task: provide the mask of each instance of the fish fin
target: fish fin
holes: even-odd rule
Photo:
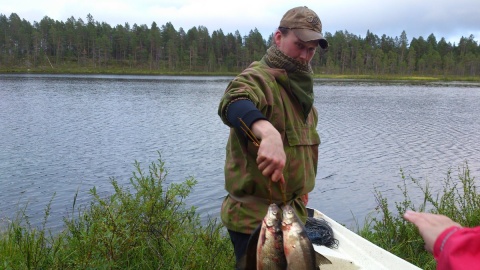
[[[247,244],[245,255],[244,263],[245,263],[244,267],[240,269],[251,270],[256,270],[257,258],[257,247],[258,239],[260,234],[261,226],[263,224],[259,223],[261,224],[253,231]]]
[[[328,258],[323,255],[319,253],[315,252],[315,255],[316,265],[333,264],[332,263]]]

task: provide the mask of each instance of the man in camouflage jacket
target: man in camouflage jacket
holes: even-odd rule
[[[261,222],[270,203],[283,204],[282,186],[284,187],[286,201],[295,209],[299,217],[305,222],[306,218],[306,204],[308,193],[314,189],[320,139],[316,129],[318,120],[317,110],[313,107],[313,75],[310,62],[318,46],[326,49],[328,44],[321,34],[322,25],[317,15],[306,7],[298,7],[290,10],[283,16],[279,28],[274,35],[274,44],[267,51],[264,57],[259,61],[254,62],[233,80],[229,84],[220,102],[218,113],[224,123],[231,128],[226,150],[225,177],[225,187],[228,193],[222,205],[221,218],[228,230],[235,250],[237,264],[243,256],[250,235]],[[239,119],[243,121],[260,141],[260,145],[256,146],[243,131]]]

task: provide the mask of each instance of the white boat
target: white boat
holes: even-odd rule
[[[313,245],[316,252],[327,258],[332,264],[321,264],[319,268],[323,270],[336,269],[348,270],[351,269],[358,269],[393,270],[397,269],[401,270],[422,269],[389,252],[383,249],[343,226],[319,211],[315,209],[310,209],[309,212],[313,212],[313,217],[319,219],[323,219],[328,222],[332,229],[335,237],[338,241],[338,248],[330,248],[323,246]]]

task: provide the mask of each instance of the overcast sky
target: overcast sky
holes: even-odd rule
[[[82,18],[86,23],[87,14],[91,14],[95,21],[107,23],[113,27],[119,24],[123,25],[128,22],[131,26],[135,23],[139,25],[145,24],[150,28],[153,21],[160,27],[169,21],[178,31],[181,26],[186,32],[194,26],[206,26],[210,34],[215,30],[222,29],[225,34],[238,32],[242,35],[246,35],[256,27],[265,39],[275,30],[283,14],[292,7],[304,5],[314,10],[319,16],[323,25],[323,32],[334,33],[341,30],[364,37],[367,30],[379,36],[386,35],[392,37],[398,37],[404,29],[409,41],[420,36],[426,38],[433,33],[439,42],[442,36],[449,42],[458,43],[461,36],[468,37],[473,34],[476,41],[480,41],[480,0],[474,0],[366,0],[362,1],[350,0],[323,1],[319,0],[298,1],[284,0],[243,0],[239,1],[199,0],[0,0],[0,13],[9,16],[13,13],[30,22],[40,21],[45,16],[64,22],[72,16],[76,19]]]

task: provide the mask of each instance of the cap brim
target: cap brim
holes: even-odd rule
[[[301,40],[305,42],[313,41],[314,40],[318,40],[319,44],[319,45],[322,49],[326,49],[329,45],[327,40],[323,37],[323,35],[315,31],[314,31],[307,29],[291,29],[297,37]]]

